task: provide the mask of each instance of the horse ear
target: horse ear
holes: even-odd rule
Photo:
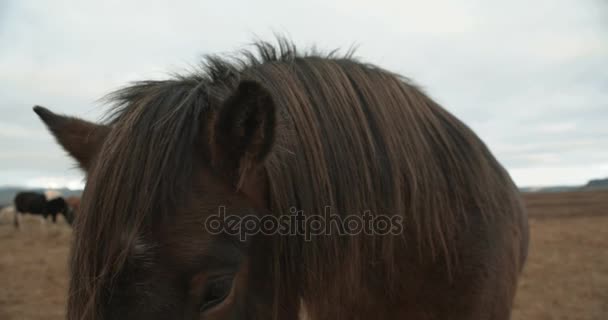
[[[244,161],[249,163],[245,166],[262,162],[270,151],[274,141],[275,119],[275,106],[269,91],[256,81],[242,81],[232,95],[224,101],[215,121],[215,149],[220,153],[213,162],[221,161],[223,166],[231,166],[243,169]]]
[[[56,114],[45,108],[40,106],[36,106],[32,109],[41,119],[55,137],[57,141],[71,156],[77,160],[81,168],[88,170],[92,160],[105,139],[110,127],[93,123],[80,119]]]

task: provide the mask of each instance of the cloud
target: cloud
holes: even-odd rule
[[[320,48],[331,49],[357,44],[359,58],[410,77],[446,108],[474,129],[511,173],[518,184],[584,183],[586,179],[604,175],[601,166],[608,162],[608,69],[604,67],[608,54],[608,27],[605,23],[607,8],[602,1],[578,2],[568,0],[458,1],[376,1],[373,5],[363,0],[319,0],[288,2],[275,0],[218,2],[184,1],[125,1],[112,0],[95,3],[63,0],[48,2],[14,0],[0,3],[0,113],[11,117],[0,120],[0,143],[11,151],[12,156],[0,156],[0,166],[5,170],[0,179],[37,181],[28,172],[35,172],[40,177],[68,176],[73,163],[55,143],[31,111],[32,104],[41,104],[63,113],[78,115],[90,120],[99,119],[104,109],[96,100],[109,92],[134,80],[163,78],[170,72],[184,70],[196,65],[202,54],[231,52],[242,48],[257,36],[268,40],[274,32],[285,33],[303,46],[315,44]],[[19,172],[20,176],[6,172]]]
[[[608,177],[608,162],[591,165],[566,167],[562,166],[532,166],[524,168],[519,168],[510,170],[511,177],[521,185],[526,186],[538,187],[562,185],[578,185],[582,184],[577,180],[573,182],[564,179],[564,177],[573,176],[585,182],[598,177]]]
[[[47,133],[39,130],[35,131],[25,126],[21,125],[4,122],[0,121],[0,139],[9,139],[14,138],[25,139],[32,138],[36,139],[48,135]]]
[[[67,188],[73,190],[80,190],[84,188],[84,180],[81,178],[70,178],[62,176],[43,176],[31,179],[25,180],[25,186],[31,188],[42,187],[48,189],[52,189]]]

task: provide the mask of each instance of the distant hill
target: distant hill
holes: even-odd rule
[[[591,180],[582,188],[589,189],[608,189],[608,178],[603,178],[605,179],[597,179]]]
[[[605,189],[608,190],[608,177],[603,179],[594,179],[589,181],[586,185],[578,186],[560,186],[538,187],[526,187],[520,188],[520,191],[525,192],[561,192],[580,191],[597,190],[601,190]]]
[[[576,191],[599,190],[608,189],[608,178],[604,178],[602,179],[595,179],[591,180],[586,184],[582,186],[560,186],[538,187],[524,187],[520,188],[520,192],[565,192]],[[43,193],[47,189],[41,188],[35,188],[27,189],[29,188],[5,186],[3,187],[0,186],[0,207],[7,205],[11,205],[16,194],[21,191],[31,191]],[[55,189],[65,197],[72,196],[79,196],[82,194],[82,190],[72,190],[65,188],[60,189]]]
[[[8,186],[4,187],[0,187],[0,206],[11,205],[16,194],[21,191],[30,191],[43,193],[47,189],[41,188],[31,188],[15,187]],[[52,189],[57,191],[62,194],[62,196],[66,197],[71,196],[78,196],[82,194],[82,190],[72,190],[63,188],[61,189]]]
[[[565,192],[576,191],[582,188],[580,187],[582,186],[551,186],[547,187],[526,187],[520,188],[520,191],[525,192]]]

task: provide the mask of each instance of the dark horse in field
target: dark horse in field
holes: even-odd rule
[[[48,216],[51,216],[53,223],[56,223],[56,218],[58,214],[62,214],[67,217],[68,206],[64,199],[60,197],[51,200],[47,200],[44,194],[33,192],[20,192],[14,197],[15,213],[14,224],[17,228],[19,225],[17,214],[21,213],[28,213],[42,216],[46,220]]]
[[[110,96],[115,105],[105,123],[97,124],[53,113],[42,107],[33,108],[63,146],[80,164],[88,176],[75,229],[71,266],[68,320],[113,319],[509,319],[518,278],[527,255],[528,225],[517,188],[481,140],[466,126],[405,78],[346,56],[298,53],[293,45],[282,41],[279,47],[260,42],[255,52],[244,52],[241,58],[208,57],[198,71],[161,81],[141,81]],[[260,232],[241,240],[225,222],[218,231],[203,223],[221,211],[236,217],[287,218],[298,216],[320,218],[389,217],[402,222],[402,229],[388,233],[345,232],[345,224],[334,232],[307,234],[300,223],[288,232]]]

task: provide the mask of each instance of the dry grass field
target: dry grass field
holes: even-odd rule
[[[526,194],[525,198],[530,217],[531,243],[528,262],[521,280],[514,308],[513,320],[535,319],[544,320],[572,319],[599,320],[608,319],[608,192],[580,192],[545,194]],[[21,230],[15,231],[12,225],[12,215],[4,212],[0,217],[0,320],[63,319],[67,284],[67,271],[66,264],[71,231],[64,222],[54,226],[50,223],[42,224],[39,218],[24,217]]]
[[[68,276],[67,263],[71,233],[70,226],[61,219],[57,225],[53,225],[50,220],[43,225],[40,217],[26,216],[22,217],[20,230],[15,230],[12,223],[13,214],[4,212],[0,218],[0,320],[64,319]]]

